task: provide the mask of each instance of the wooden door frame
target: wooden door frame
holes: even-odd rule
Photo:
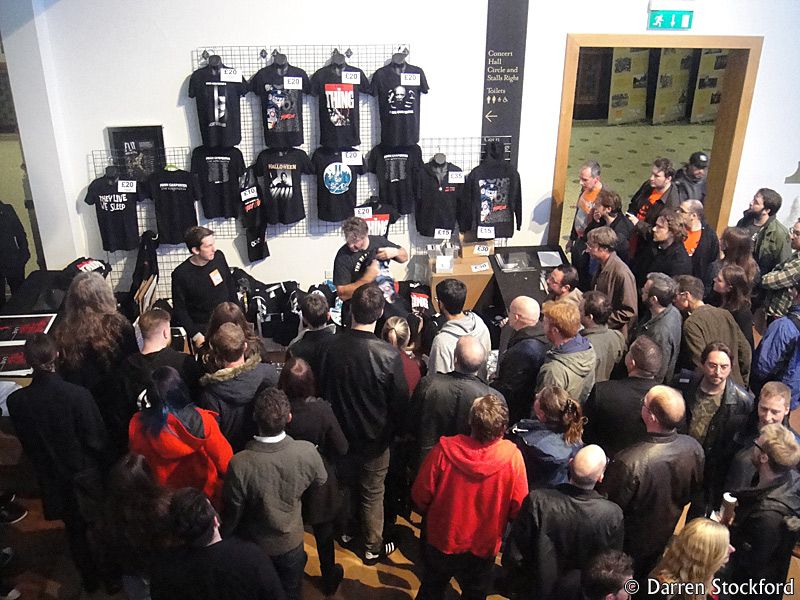
[[[708,191],[705,203],[706,220],[720,233],[727,226],[754,90],[763,41],[761,36],[716,36],[694,35],[668,36],[653,34],[618,35],[614,34],[567,34],[562,93],[557,141],[557,151],[554,173],[548,244],[559,244],[565,191],[568,174],[569,147],[571,135],[579,53],[582,47],[665,48],[717,48],[729,50],[723,92],[716,120],[711,154],[713,166],[708,175]]]

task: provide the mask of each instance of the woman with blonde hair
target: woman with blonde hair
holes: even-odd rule
[[[712,590],[712,581],[715,575],[726,562],[734,550],[730,543],[730,535],[727,527],[708,518],[696,518],[686,524],[679,534],[672,538],[660,560],[649,576],[660,582],[662,592],[659,597],[670,600],[704,600]],[[688,587],[682,590],[679,584],[704,583],[704,590],[694,590],[701,593],[688,593]]]
[[[411,329],[408,321],[404,318],[397,316],[392,316],[387,319],[381,332],[381,338],[386,341],[399,350],[403,361],[403,369],[408,385],[409,393],[413,393],[423,374],[421,361],[415,356],[409,347],[409,343],[411,336]]]

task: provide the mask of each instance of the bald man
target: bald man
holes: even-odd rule
[[[496,395],[505,403],[505,398],[501,392],[489,386],[478,374],[486,359],[486,352],[480,340],[472,336],[464,336],[459,339],[456,345],[454,355],[454,371],[447,373],[430,373],[420,381],[411,398],[412,431],[416,437],[420,463],[442,436],[451,436],[459,434],[469,435],[470,429],[468,421],[469,412],[473,399],[490,394]]]
[[[530,418],[533,401],[533,395],[539,370],[544,360],[549,343],[539,323],[540,309],[538,302],[534,299],[526,296],[519,296],[513,300],[509,308],[507,327],[511,327],[513,331],[506,350],[499,358],[498,371],[492,386],[503,393],[508,403],[510,423],[515,423],[524,418]]]
[[[598,445],[590,445],[581,449],[571,462],[569,482],[553,488],[539,488],[530,492],[513,524],[507,547],[503,555],[503,565],[509,572],[513,590],[521,592],[523,596],[540,599],[573,597],[580,584],[580,573],[592,557],[607,548],[621,550],[624,536],[623,513],[619,506],[600,495],[594,488],[603,478],[607,462],[605,452]]]
[[[701,490],[704,465],[704,452],[702,446],[691,436],[676,433],[676,427],[685,417],[685,402],[679,391],[665,385],[658,385],[651,388],[643,398],[641,416],[647,431],[644,439],[618,453],[609,466],[602,487],[608,497],[622,508],[625,519],[625,535],[624,550],[634,559],[635,578],[646,577],[661,555],[685,507]]]

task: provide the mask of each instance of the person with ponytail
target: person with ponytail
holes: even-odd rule
[[[568,481],[568,463],[583,446],[582,438],[584,426],[583,412],[580,404],[564,390],[556,386],[549,385],[542,388],[535,396],[533,406],[534,419],[522,419],[510,429],[509,437],[515,441],[520,449],[525,460],[529,485],[531,489],[558,485]]]
[[[400,353],[403,360],[403,370],[406,377],[409,389],[409,393],[413,393],[423,374],[422,369],[424,363],[413,355],[409,346],[409,342],[411,335],[411,331],[409,321],[402,317],[396,316],[392,316],[387,319],[383,326],[381,334],[381,338],[397,348]]]

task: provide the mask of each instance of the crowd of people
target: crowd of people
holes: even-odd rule
[[[334,595],[345,575],[335,546],[354,551],[367,566],[386,560],[398,548],[397,518],[421,514],[419,599],[442,599],[455,577],[464,598],[477,599],[494,592],[518,599],[623,599],[639,590],[640,597],[705,598],[716,581],[727,585],[720,598],[752,595],[755,581],[761,598],[782,597],[790,559],[800,533],[800,437],[789,427],[789,414],[800,402],[800,220],[789,231],[775,219],[782,200],[772,189],[759,189],[743,219],[718,239],[704,218],[706,154],[696,152],[680,171],[660,157],[624,214],[619,195],[602,185],[600,165],[592,160],[580,167],[581,194],[567,250],[573,259],[548,273],[546,302],[524,295],[511,301],[495,373],[487,368],[492,339],[481,317],[465,309],[467,286],[455,278],[436,285],[437,315],[389,315],[384,291],[376,283],[379,261],[407,261],[407,251],[368,231],[360,218],[347,220],[335,271],[350,321],[332,328],[326,296],[312,292],[299,301],[303,327],[279,365],[270,363],[262,341],[235,302],[226,262],[209,229],[192,228],[185,239],[192,256],[173,273],[174,314],[154,307],[139,316],[140,343],[101,275],[78,274],[68,291],[63,319],[52,335],[38,334],[25,344],[25,357],[34,371],[31,384],[8,397],[8,408],[19,438],[38,475],[46,519],[63,519],[72,557],[87,591],[121,585],[131,600],[197,598],[303,598],[304,530],[312,531],[319,556],[322,594]],[[197,351],[194,356],[171,349],[171,322],[184,324]],[[688,504],[687,525],[673,535]]]

